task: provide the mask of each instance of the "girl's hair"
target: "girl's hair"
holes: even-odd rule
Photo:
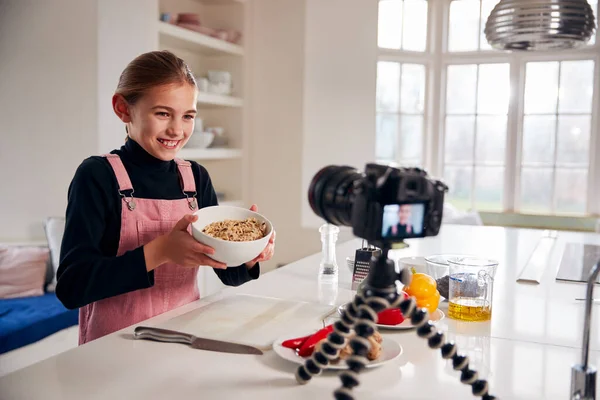
[[[130,62],[121,74],[115,93],[121,94],[130,105],[134,105],[148,90],[154,87],[169,84],[188,84],[196,86],[196,82],[193,74],[187,64],[180,58],[168,51],[154,51],[142,54]]]

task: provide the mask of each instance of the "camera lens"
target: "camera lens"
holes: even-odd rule
[[[357,169],[347,166],[327,166],[320,170],[313,178],[309,186],[308,197],[309,203],[313,211],[319,216],[331,224],[350,226],[351,222],[352,205],[354,198],[354,182],[362,178],[362,174]]]

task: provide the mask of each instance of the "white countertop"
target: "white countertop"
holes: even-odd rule
[[[492,321],[487,323],[459,322],[446,318],[437,325],[470,357],[472,367],[490,383],[490,393],[502,399],[566,399],[569,395],[571,365],[579,362],[582,331],[583,304],[574,298],[585,297],[585,284],[557,282],[555,278],[565,242],[600,244],[600,234],[559,232],[552,259],[539,285],[517,283],[516,279],[542,235],[542,231],[489,227],[445,226],[437,237],[410,241],[410,248],[393,252],[393,257],[447,253],[476,254],[498,259],[500,263],[496,276]],[[168,397],[178,399],[246,398],[253,399],[332,399],[332,391],[339,386],[339,380],[334,372],[326,372],[304,386],[297,385],[293,375],[297,366],[282,359],[270,351],[261,356],[244,356],[194,350],[182,345],[131,340],[131,327],[0,378],[0,399],[155,399]],[[385,335],[400,343],[405,351],[397,360],[361,373],[361,384],[355,391],[357,399],[465,399],[472,398],[470,387],[459,382],[459,374],[411,330],[392,334],[385,330]],[[241,293],[312,302],[318,302],[317,274],[320,256],[316,254],[267,274],[238,288],[228,288],[219,293],[146,321],[143,325],[155,325],[233,293]],[[355,240],[338,246],[337,253],[340,270],[340,288],[336,303],[342,304],[352,299],[353,292],[349,290],[351,277],[344,258],[353,254],[361,241]],[[591,365],[600,366],[600,339],[597,334],[600,321],[595,305],[590,358]]]

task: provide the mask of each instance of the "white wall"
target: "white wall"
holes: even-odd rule
[[[303,123],[303,90],[305,14],[305,0],[259,0],[252,3],[252,35],[250,88],[251,98],[249,103],[252,135],[250,150],[251,185],[249,199],[258,204],[260,210],[272,220],[277,232],[276,255],[268,267],[280,262],[289,262],[313,251],[320,239],[300,228],[301,192],[300,194]]]
[[[303,212],[308,220],[313,217],[306,200],[308,183],[318,168],[331,163],[347,163],[361,167],[374,157],[375,131],[374,115],[375,111],[376,31],[377,2],[356,0],[257,0],[253,4],[253,30],[251,54],[251,123],[252,127],[251,160],[252,189],[249,196],[273,222],[277,231],[277,248],[275,258],[265,266],[271,268],[276,264],[289,262],[320,250],[320,237],[316,227],[323,222],[313,218],[316,224],[308,228],[303,227]],[[339,238],[341,242],[351,236],[347,232]]]
[[[158,49],[158,37],[156,29],[156,23],[158,15],[158,0],[100,0],[98,4],[98,41],[97,45],[98,59],[98,89],[97,93],[98,103],[98,153],[105,153],[121,146],[124,142],[126,134],[123,123],[116,116],[113,111],[111,100],[117,86],[120,75],[129,62],[142,53]]]
[[[97,147],[96,46],[97,36],[96,3],[92,1],[66,0],[40,1],[36,0],[0,0],[0,163],[0,240],[10,241],[43,237],[42,221],[47,216],[63,214],[66,206],[68,185],[78,164],[86,157],[95,152]]]
[[[310,182],[317,171],[328,164],[347,165],[363,169],[366,163],[375,161],[375,125],[377,42],[377,20],[378,6],[377,1],[351,0],[306,0],[306,7],[303,116],[302,193],[307,193]],[[315,215],[305,200],[302,204],[302,226],[317,228],[323,221]]]
[[[111,100],[121,72],[130,60],[142,53],[157,48],[156,20],[158,12],[157,0],[131,0],[124,2],[117,0],[54,0],[50,1],[28,0],[0,0],[0,106],[3,111],[0,123],[1,141],[0,150],[0,178],[3,184],[0,190],[0,241],[15,241],[44,239],[42,220],[47,217],[65,215],[68,186],[78,165],[87,157],[109,151],[122,145],[125,135],[123,125],[113,113]]]

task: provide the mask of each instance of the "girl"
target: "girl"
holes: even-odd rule
[[[275,233],[262,253],[249,263],[231,268],[210,258],[213,249],[198,242],[190,234],[190,225],[196,218],[192,213],[200,207],[217,205],[217,198],[206,169],[196,163],[175,158],[177,153],[186,143],[193,131],[196,112],[196,81],[185,62],[168,51],[145,53],[132,61],[122,73],[112,101],[114,112],[125,123],[128,137],[124,146],[104,156],[87,158],[78,168],[69,188],[65,230],[62,243],[56,295],[68,309],[79,308],[79,344],[85,343],[198,299],[199,295],[196,280],[198,265],[211,266],[225,285],[236,286],[258,277],[260,273],[259,261],[269,260],[273,256]]]

